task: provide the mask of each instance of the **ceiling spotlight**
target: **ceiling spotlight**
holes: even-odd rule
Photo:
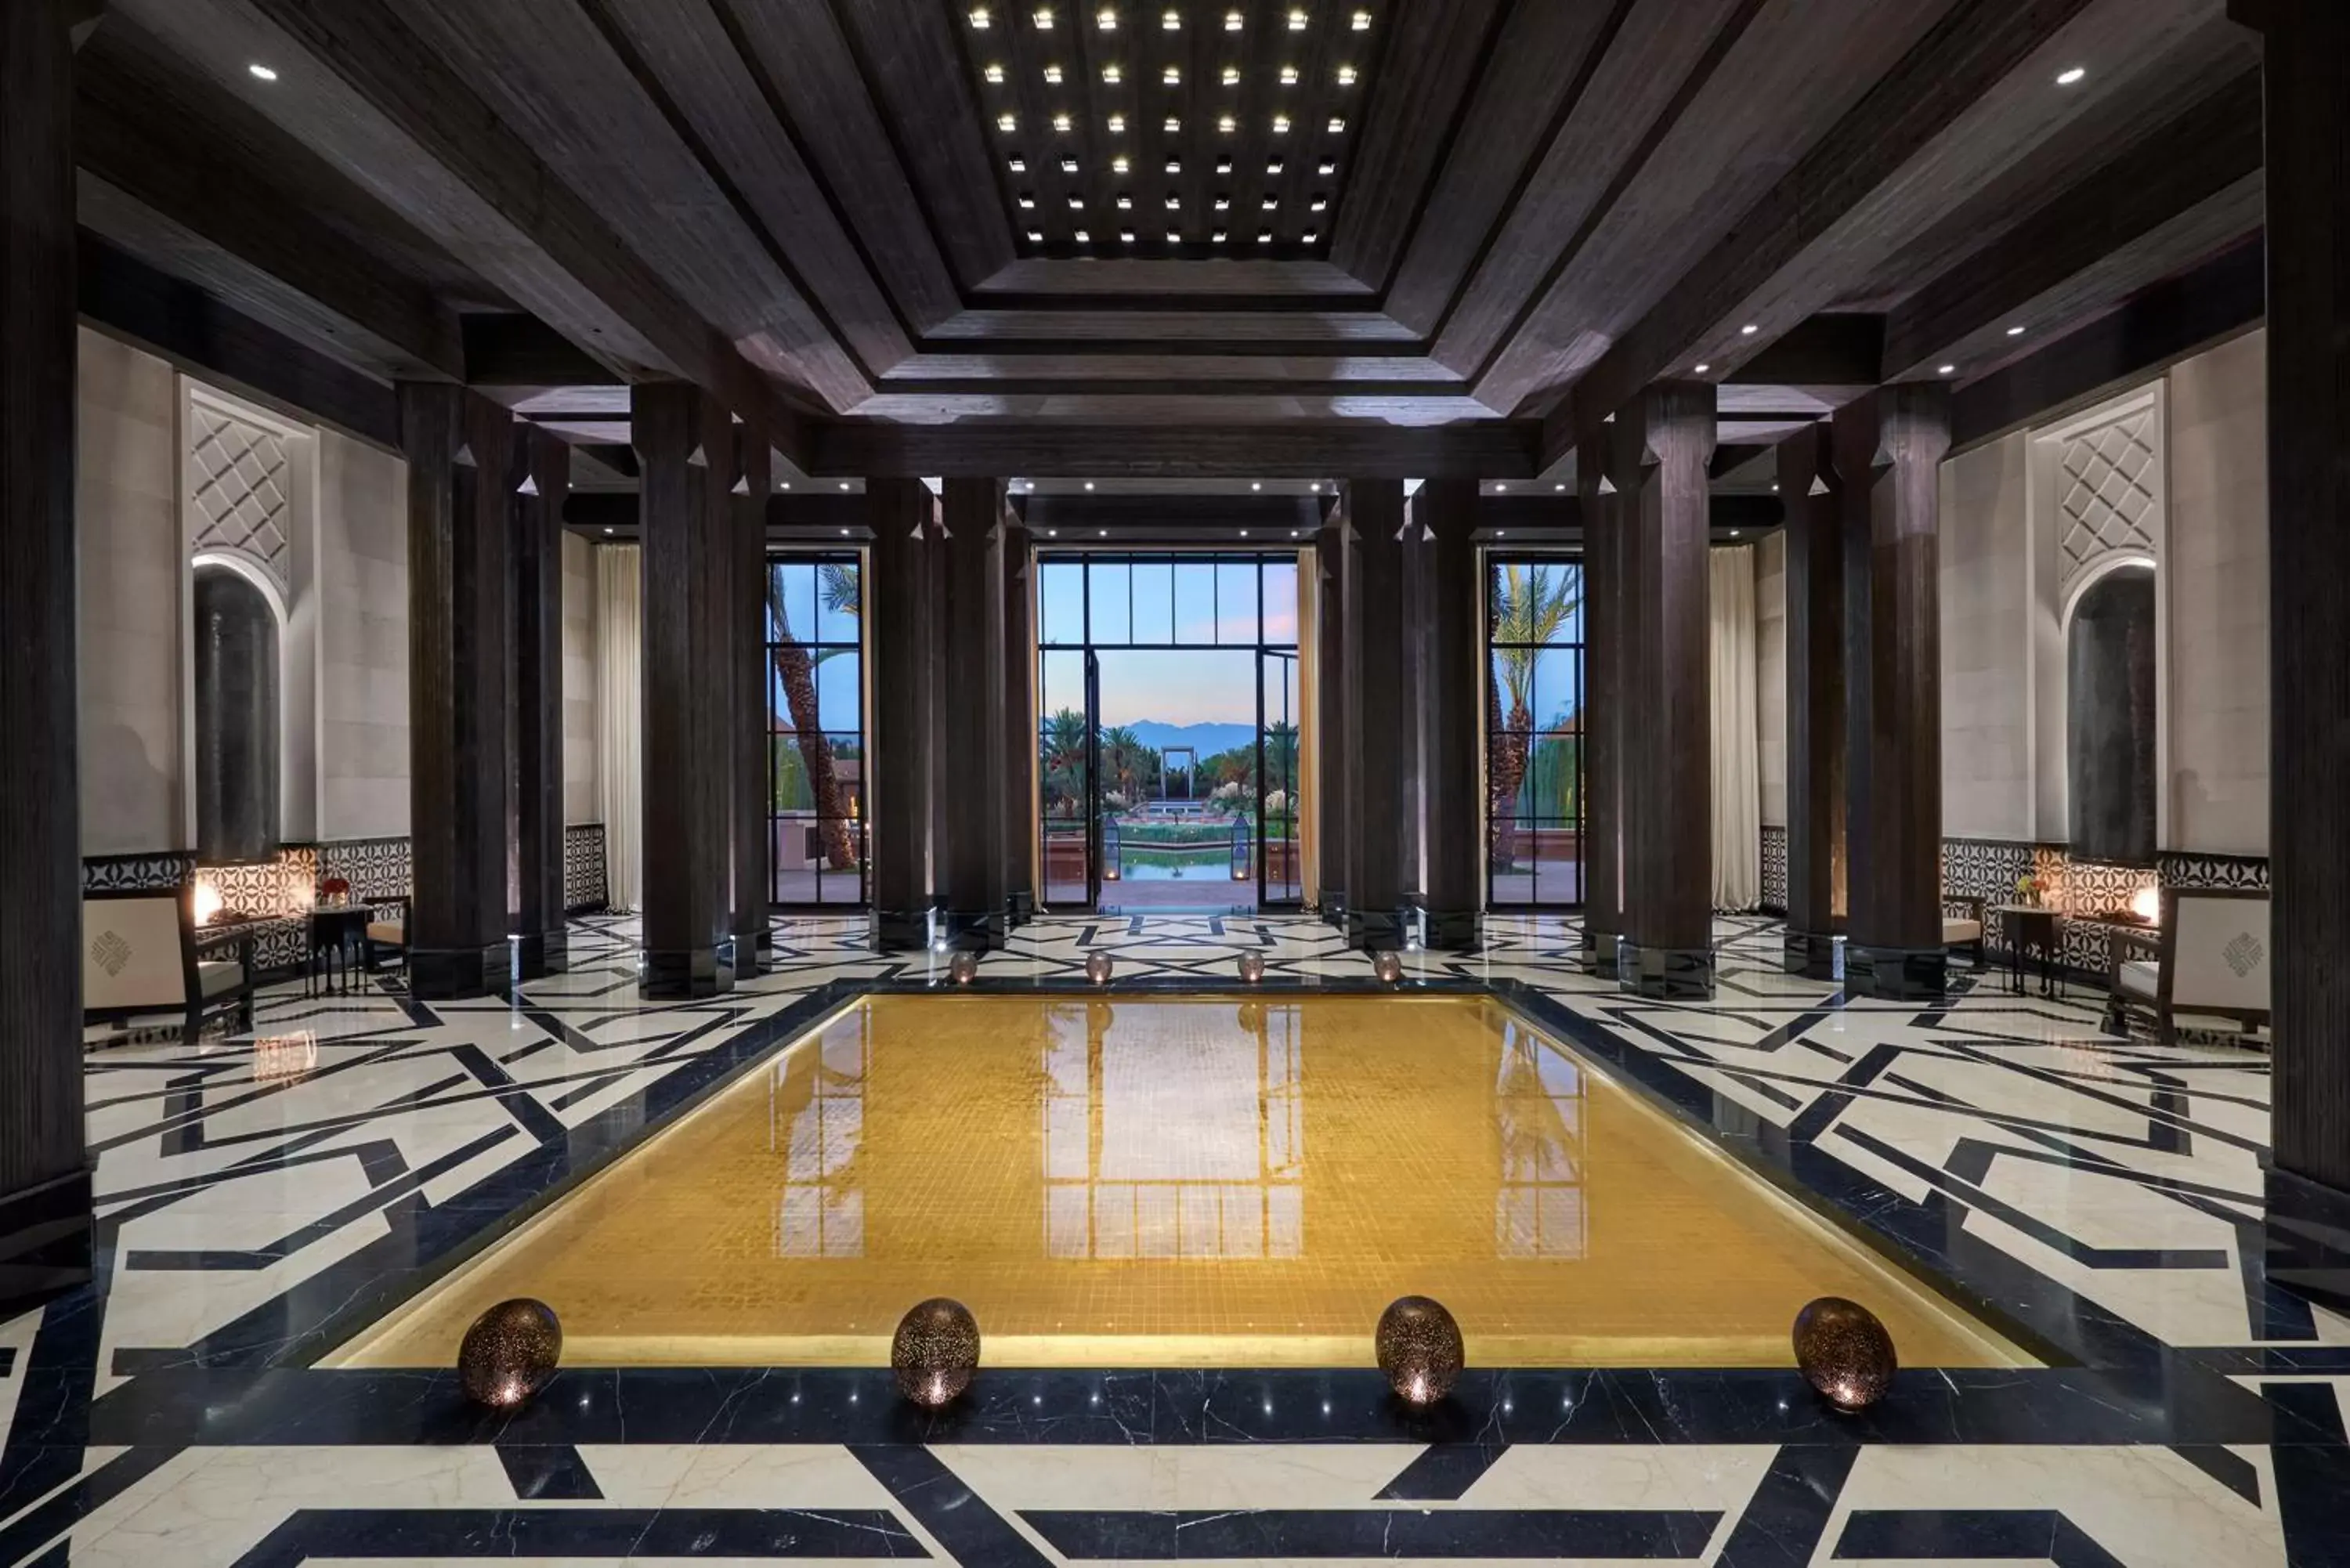
[[[987,30],[993,23],[988,7],[972,7],[969,14],[969,21],[972,27],[977,30]]]
[[[1331,135],[1343,134],[1346,127],[1346,122],[1344,119],[1339,117],[1332,117],[1327,122],[1326,130]]]
[[[1120,235],[1121,242],[1129,244],[1134,244],[1136,236],[1133,230],[1122,230]]]
[[[1097,529],[1097,537],[1107,537],[1108,533],[1107,528]]]
[[[1016,173],[1026,172],[1026,164],[1024,159],[1014,156],[1008,161],[1008,167],[1011,171]]]
[[[1062,67],[1056,64],[1051,64],[1044,67],[1044,77],[1048,85],[1061,85],[1063,80]]]
[[[851,489],[851,483],[847,481],[839,482],[838,489],[846,493]]]
[[[1181,166],[1180,159],[1170,158],[1166,161],[1164,167],[1167,173],[1170,175],[1180,174]]]
[[[1102,79],[1106,84],[1116,85],[1122,81],[1122,67],[1115,63],[1104,65],[1101,72]]]
[[[1223,134],[1232,134],[1236,130],[1236,118],[1228,114],[1220,117],[1217,123],[1219,131]]]
[[[1016,130],[1016,117],[1013,114],[1008,112],[1000,115],[998,121],[1000,131],[1009,133]]]
[[[1268,212],[1276,210],[1278,206],[1278,198],[1268,194],[1262,201],[1262,209]]]
[[[2018,324],[2007,328],[2006,335],[2012,337],[2022,336],[2025,331],[2024,326]]]
[[[1180,196],[1171,193],[1165,198],[1164,204],[1167,210],[1173,211],[1180,210]]]
[[[1311,200],[1310,210],[1316,213],[1326,211],[1328,198],[1317,195]]]
[[[1112,162],[1113,172],[1124,174],[1129,171],[1129,161],[1124,154],[1114,156]],[[1064,166],[1070,171],[1074,171],[1073,161],[1069,164]]]
[[[1263,487],[1261,482],[1253,482],[1251,486],[1252,492],[1261,492]]]
[[[1057,133],[1067,133],[1071,128],[1071,119],[1067,113],[1057,113],[1053,118],[1053,127]]]
[[[1088,492],[1094,491],[1096,487],[1094,482],[1088,481],[1084,483],[1084,489]]]
[[[1340,66],[1336,72],[1336,80],[1340,86],[1353,86],[1357,79],[1356,68],[1351,66]]]
[[[1212,243],[1220,244],[1225,243],[1227,236],[1226,231],[1221,229],[1212,232],[1211,238]]]
[[[1556,483],[1554,487],[1555,492],[1565,492],[1567,487],[1564,483]]]
[[[1742,336],[1755,336],[1759,330],[1758,325],[1753,324],[1748,324],[1742,327],[1740,330]]]
[[[1292,65],[1281,67],[1280,78],[1283,85],[1295,85],[1298,79],[1298,71],[1296,67]]]
[[[1170,86],[1180,85],[1181,78],[1180,67],[1170,64],[1162,71],[1162,84]]]
[[[1027,234],[1028,241],[1033,244],[1041,244],[1044,240],[1045,236],[1041,231],[1030,230]]]
[[[1496,482],[1493,487],[1496,493],[1505,493],[1508,487],[1505,482]]]
[[[1301,536],[1301,531],[1294,529],[1290,531],[1289,536],[1294,539]]]
[[[1274,235],[1269,231],[1259,233],[1257,237],[1259,244],[1269,244],[1273,243]]]
[[[1116,204],[1119,211],[1130,211],[1132,206],[1132,200],[1130,194],[1124,192],[1120,192],[1116,199]]]
[[[1314,230],[1306,230],[1301,235],[1301,242],[1307,244],[1315,244],[1318,238],[1318,232]]]
[[[1167,31],[1178,31],[1181,25],[1180,12],[1170,9],[1162,13],[1162,28]]]
[[[2055,79],[2058,85],[2068,87],[2076,84],[2085,79],[2086,73],[2085,68],[2076,66],[2066,69],[2058,75]]]
[[[1240,79],[1240,71],[1236,66],[1228,65],[1222,68],[1221,75],[1222,84],[1228,87],[1236,86]]]
[[[787,491],[792,488],[791,482],[785,481],[781,483],[780,487],[783,490]]]
[[[1002,64],[990,64],[984,69],[985,79],[992,84],[1001,84],[1004,79],[1004,71]]]
[[[1179,245],[1181,242],[1181,235],[1179,230],[1170,229],[1167,234],[1168,244]]]
[[[1114,114],[1108,117],[1107,128],[1112,134],[1122,134],[1126,129],[1125,117],[1121,114]]]
[[[1181,126],[1180,119],[1174,116],[1168,116],[1163,122],[1162,129],[1166,134],[1172,135],[1180,133]]]
[[[1238,531],[1238,536],[1242,538],[1245,538],[1249,536],[1249,531],[1246,529],[1242,529]]]
[[[1286,115],[1278,115],[1274,118],[1272,124],[1273,131],[1276,134],[1286,134],[1290,128],[1290,120]]]
[[[1318,482],[1315,482],[1309,485],[1309,492],[1313,493],[1318,493],[1320,489]]]
[[[1289,29],[1293,31],[1304,31],[1307,26],[1307,14],[1303,8],[1293,8],[1288,14],[1287,21]]]
[[[1034,24],[1039,30],[1050,30],[1055,25],[1054,10],[1047,6],[1037,8],[1033,14]]]
[[[1357,10],[1352,16],[1351,24],[1352,31],[1367,31],[1371,26],[1371,17],[1369,12],[1363,10]]]
[[[1742,530],[1733,529],[1730,531],[1730,537],[1735,539],[1742,536]]]
[[[1224,20],[1224,29],[1229,32],[1238,32],[1243,29],[1243,20],[1242,13],[1237,10],[1227,11]]]
[[[1085,203],[1082,196],[1072,194],[1067,199],[1067,204],[1072,211],[1083,211]]]
[[[606,526],[603,531],[608,535],[613,535],[616,530],[610,526]]]
[[[1284,161],[1278,158],[1274,158],[1268,161],[1266,171],[1269,176],[1277,176],[1283,172],[1284,166]]]
[[[1938,367],[1938,374],[1946,376],[1954,375],[1959,368],[1953,364],[1945,364]]]
[[[1711,369],[1710,364],[1700,363],[1694,367],[1694,374],[1702,375],[1709,373]]]
[[[850,533],[850,529],[844,527],[838,530],[841,536],[847,536]]]
[[[1075,231],[1073,237],[1077,244],[1085,244],[1089,243],[1090,238],[1088,230],[1081,228]]]
[[[1118,26],[1118,14],[1113,7],[1104,6],[1097,12],[1097,21],[1099,28],[1106,31],[1115,31]]]
[[[1318,166],[1318,172],[1324,176],[1331,176],[1336,172],[1336,164],[1335,161],[1325,160]]]

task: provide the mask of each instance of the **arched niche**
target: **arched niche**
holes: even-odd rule
[[[192,578],[193,725],[195,741],[196,854],[206,864],[242,863],[271,858],[278,852],[282,830],[280,752],[282,730],[279,611],[250,574],[222,561],[199,561]]]
[[[2103,571],[2081,587],[2072,605],[2066,628],[2067,786],[2071,855],[2078,860],[2151,864],[2158,849],[2158,606],[2156,572],[2150,565],[2132,561]]]

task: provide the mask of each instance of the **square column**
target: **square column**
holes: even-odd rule
[[[1316,745],[1323,762],[1316,809],[1319,818],[1319,898],[1322,919],[1343,929],[1347,905],[1349,791],[1347,784],[1346,611],[1344,588],[1345,515],[1341,506],[1332,511],[1316,534]]]
[[[2272,709],[2271,826],[2272,1042],[2272,1156],[2266,1169],[2267,1279],[2350,1311],[2350,817],[2342,805],[2350,767],[2350,10],[2335,0],[2235,0],[2230,15],[2263,33],[2268,244],[2268,504]]]
[[[1625,929],[1618,945],[1618,981],[1623,990],[1659,999],[1712,996],[1716,974],[1711,940],[1711,831],[1709,463],[1717,434],[1716,390],[1710,383],[1659,383],[1617,415],[1609,466],[1625,536],[1630,656],[1621,706],[1625,821]]]
[[[728,815],[732,718],[727,549],[736,439],[728,415],[697,387],[660,382],[632,389],[632,438],[639,466],[642,550],[643,769],[642,877],[644,994],[660,999],[706,997],[730,989]]]
[[[561,539],[569,474],[569,446],[549,432],[531,427],[516,431],[526,475],[514,503],[515,701],[513,711],[515,787],[512,803],[516,897],[513,923],[516,972],[525,981],[568,970],[566,917]]]
[[[1482,615],[1485,607],[1474,535],[1478,524],[1479,490],[1474,479],[1430,479],[1411,501],[1414,524],[1407,537],[1419,557],[1425,638],[1415,689],[1424,752],[1422,778],[1426,836],[1422,919],[1426,943],[1432,949],[1468,951],[1480,947],[1484,888],[1480,711],[1483,678]]]
[[[1950,445],[1948,388],[1923,383],[1890,386],[1838,410],[1833,421],[1834,452],[1844,492],[1848,929],[1846,961],[1847,992],[1896,1000],[1939,1001],[1946,994],[1947,958],[1941,940],[1939,876],[1941,800],[1938,551],[1939,465]]]
[[[929,581],[933,498],[918,479],[874,478],[865,484],[866,509],[873,538],[863,588],[872,697],[870,753],[867,780],[873,940],[878,951],[917,950],[929,945],[932,905],[930,877],[932,764],[935,749],[931,719],[931,637],[933,611]]]
[[[1035,584],[1029,532],[1007,509],[1003,524],[1003,715],[1006,769],[1003,803],[1006,922],[1014,929],[1033,919],[1035,906],[1035,865],[1039,719],[1035,708],[1033,637]]]
[[[462,388],[440,383],[402,383],[398,389],[403,453],[408,461],[412,888],[407,928],[411,990],[418,999],[464,999],[504,989],[511,979],[509,856],[513,614],[509,544],[521,472],[518,432],[507,410]]]
[[[1788,815],[1788,901],[1783,949],[1786,971],[1821,980],[1835,974],[1835,940],[1845,929],[1846,787],[1844,493],[1835,470],[1833,430],[1822,423],[1785,441],[1777,449],[1780,495],[1785,511],[1786,665]]]
[[[1586,635],[1584,727],[1586,810],[1582,859],[1585,901],[1582,954],[1586,968],[1596,974],[1616,975],[1623,921],[1622,857],[1622,792],[1625,550],[1617,504],[1618,491],[1607,473],[1607,441],[1613,427],[1603,425],[1578,441],[1577,488],[1584,535],[1584,612]]]
[[[1414,734],[1408,705],[1399,699],[1406,688],[1405,575],[1403,559],[1404,499],[1399,479],[1349,482],[1346,493],[1343,551],[1345,749],[1347,936],[1350,946],[1372,951],[1404,947],[1407,927],[1404,878],[1406,789]]]
[[[739,477],[730,498],[725,545],[730,562],[727,659],[733,676],[729,722],[731,768],[728,840],[731,874],[729,935],[737,978],[763,971],[762,951],[772,944],[768,927],[772,845],[768,817],[769,682],[766,649],[767,581],[765,538],[768,504],[773,491],[773,453],[766,435],[746,425],[736,428]]]
[[[0,8],[0,95],[8,120],[0,142],[0,1320],[17,1303],[88,1282],[92,1267],[92,1183],[84,1138],[76,616],[76,296],[75,176],[70,135],[73,72],[68,5],[62,0],[14,0]]]
[[[933,668],[939,680],[941,760],[952,782],[940,792],[937,866],[946,940],[953,946],[983,950],[1003,946],[1007,935],[1004,812],[1007,738],[1004,721],[1003,554],[1004,487],[1001,480],[950,478],[943,484],[937,619],[943,642]]]

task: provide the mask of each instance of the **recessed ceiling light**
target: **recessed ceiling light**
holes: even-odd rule
[[[1320,489],[1318,482],[1309,484],[1309,492],[1313,493],[1318,493]]]
[[[1700,363],[1694,367],[1694,373],[1700,375],[1709,374],[1711,368],[1709,364]]]
[[[1367,10],[1357,10],[1353,14],[1351,21],[1352,31],[1367,31],[1371,26],[1371,16]]]
[[[984,69],[985,79],[992,84],[1001,84],[1004,79],[1004,71],[1002,64],[990,64]]]
[[[1249,530],[1245,529],[1242,529],[1238,531],[1238,537],[1245,538],[1249,536]]]
[[[1162,28],[1167,31],[1175,31],[1180,29],[1181,23],[1180,12],[1170,9],[1162,13]]]
[[[1278,200],[1276,196],[1267,195],[1262,199],[1262,209],[1270,212],[1278,209]]]
[[[1180,197],[1171,193],[1165,198],[1164,204],[1167,209],[1170,211],[1180,210]]]
[[[1353,86],[1357,80],[1357,71],[1353,66],[1340,66],[1336,72],[1336,80],[1340,86]]]
[[[780,488],[786,491],[791,490],[792,486],[790,481],[785,481],[781,483]]]
[[[1556,483],[1554,487],[1555,492],[1563,492],[1566,490],[1567,486],[1563,483]]]
[[[851,483],[847,481],[843,481],[839,483],[838,488],[842,491],[845,492],[851,490]]]
[[[257,62],[248,65],[248,71],[255,78],[264,82],[273,82],[278,79],[278,73],[274,67]]]
[[[1050,30],[1055,25],[1055,16],[1053,10],[1049,6],[1035,8],[1032,18],[1035,26],[1041,30]]]
[[[1090,238],[1088,230],[1079,228],[1074,232],[1074,240],[1080,244],[1089,243]]]
[[[2010,327],[2005,334],[2011,337],[2022,336],[2025,331],[2024,326],[2019,324]]]
[[[1505,530],[1497,529],[1495,532],[1495,538],[1505,537]]]
[[[1067,133],[1071,128],[1071,118],[1066,113],[1057,113],[1053,118],[1053,125],[1055,131],[1061,133]]]
[[[1252,492],[1261,492],[1263,487],[1261,482],[1253,482],[1251,486]]]
[[[1167,173],[1171,175],[1180,174],[1181,168],[1180,160],[1171,158],[1167,160],[1164,167]]]
[[[1316,195],[1310,202],[1310,210],[1316,213],[1326,211],[1327,204],[1327,198]]]
[[[1042,243],[1045,237],[1041,231],[1030,230],[1027,234],[1028,240],[1033,244]]]
[[[1730,530],[1730,537],[1735,539],[1742,536],[1741,531],[1736,529]]]
[[[1181,244],[1181,235],[1179,230],[1170,229],[1167,234],[1167,241],[1171,244]]]
[[[1221,133],[1229,135],[1236,131],[1236,119],[1231,115],[1222,115],[1218,119],[1218,129]]]
[[[1057,537],[1057,528],[1048,528],[1047,532],[1048,537]]]
[[[1181,78],[1180,68],[1170,64],[1162,70],[1162,83],[1170,86],[1180,85]]]
[[[1236,66],[1228,65],[1222,69],[1221,77],[1222,84],[1228,87],[1237,85],[1240,79],[1240,71]]]
[[[1097,12],[1097,20],[1098,27],[1106,31],[1115,31],[1118,24],[1118,14],[1113,7],[1104,6]]]
[[[1165,133],[1170,135],[1180,134],[1181,125],[1180,118],[1173,116],[1169,116],[1164,119],[1162,127]]]
[[[1067,203],[1072,211],[1082,211],[1085,204],[1083,196],[1074,194],[1067,197]]]
[[[1121,114],[1114,114],[1108,117],[1107,125],[1109,131],[1115,134],[1122,134],[1126,129],[1125,117]]]
[[[1938,367],[1938,374],[1947,376],[1956,374],[1958,368],[1953,364],[1945,364]]]
[[[1309,244],[1315,244],[1318,239],[1318,232],[1314,230],[1306,230],[1301,235],[1301,242]]]
[[[1742,325],[1740,330],[1742,336],[1755,336],[1759,330],[1758,325],[1753,324]]]
[[[1257,237],[1259,244],[1269,244],[1273,243],[1274,235],[1269,231],[1260,233]]]
[[[1084,489],[1088,492],[1093,491],[1096,487],[1094,482],[1084,482]]]
[[[1124,192],[1120,192],[1116,199],[1116,205],[1121,211],[1130,211],[1132,206],[1132,200],[1130,194]]]
[[[1298,79],[1298,69],[1293,65],[1281,67],[1280,78],[1283,85],[1295,85]]]
[[[1113,172],[1122,174],[1127,173],[1129,169],[1129,160],[1123,154],[1113,157],[1112,162]],[[1068,171],[1075,172],[1074,161],[1071,161],[1064,166]]]
[[[1021,173],[1026,171],[1026,164],[1024,159],[1018,157],[1013,157],[1008,161],[1008,167],[1011,171],[1016,173]]]
[[[1044,67],[1044,77],[1048,85],[1061,85],[1063,78],[1062,67],[1056,64],[1049,64]]]
[[[1307,14],[1303,8],[1293,8],[1288,14],[1287,19],[1289,29],[1293,31],[1304,31],[1307,25]]]
[[[1278,115],[1274,118],[1272,128],[1275,134],[1284,134],[1290,130],[1290,119],[1284,115]]]
[[[2085,78],[2086,73],[2085,68],[2078,66],[2070,67],[2059,74],[2055,79],[2059,86],[2074,86]]]
[[[608,535],[614,535],[615,529],[610,526],[606,526],[603,531]]]
[[[1268,161],[1266,171],[1269,176],[1277,176],[1283,172],[1284,166],[1284,161],[1278,158],[1274,158]]]
[[[1301,536],[1301,531],[1294,529],[1289,532],[1289,536],[1294,539]]]
[[[844,527],[838,530],[841,536],[847,536],[850,533],[850,529]]]
[[[1346,127],[1346,122],[1344,119],[1339,117],[1332,117],[1327,122],[1326,130],[1331,134],[1342,134]]]
[[[1336,164],[1335,161],[1326,160],[1318,164],[1318,172],[1324,176],[1334,175],[1336,171]]]
[[[1225,243],[1228,234],[1222,230],[1216,230],[1211,234],[1211,242],[1220,244]]]
[[[1129,244],[1134,243],[1136,236],[1133,230],[1122,230],[1120,235],[1121,242]]]
[[[1009,133],[1016,130],[1016,117],[1013,114],[1008,112],[1000,115],[998,121],[1000,130]]]
[[[1101,74],[1103,81],[1107,84],[1115,85],[1122,82],[1122,67],[1115,63],[1104,65]]]
[[[1506,483],[1503,482],[1496,482],[1493,488],[1496,493],[1505,493],[1508,487]]]
[[[972,7],[969,14],[970,24],[974,29],[984,30],[991,26],[992,19],[988,7]]]

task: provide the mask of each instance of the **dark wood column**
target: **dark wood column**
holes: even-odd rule
[[[1585,753],[1585,821],[1581,857],[1585,896],[1583,961],[1594,973],[1616,974],[1618,940],[1624,928],[1621,877],[1621,787],[1625,556],[1617,505],[1617,489],[1607,476],[1607,440],[1613,427],[1604,426],[1585,435],[1577,446],[1577,488],[1584,529],[1584,610],[1586,636],[1586,689],[1583,721]],[[1488,722],[1499,727],[1497,706]]]
[[[569,446],[549,432],[533,428],[516,431],[525,478],[513,503],[515,685],[512,824],[516,893],[513,924],[517,973],[525,980],[567,970],[564,870],[566,820],[564,737],[562,517],[568,489]]]
[[[1617,440],[1638,466],[1615,474],[1630,569],[1627,586],[1633,597],[1631,678],[1621,699],[1626,827],[1626,920],[1619,944],[1618,981],[1624,989],[1656,997],[1711,997],[1715,983],[1711,929],[1711,811],[1708,464],[1716,441],[1717,395],[1711,384],[1678,382],[1655,385],[1617,416]]]
[[[735,440],[730,418],[700,389],[681,383],[657,383],[633,389],[631,436],[639,464],[642,569],[642,917],[645,995],[663,999],[710,996],[732,985],[725,957],[730,913],[729,835],[731,680],[727,660],[731,608],[726,545]]]
[[[502,988],[510,981],[509,734],[513,649],[510,547],[518,433],[507,410],[463,389],[441,383],[402,383],[399,389],[402,447],[409,464],[410,638],[412,900],[408,920],[410,981],[418,998],[463,998]]]
[[[2350,816],[2341,805],[2350,769],[2350,474],[2343,455],[2350,451],[2350,10],[2334,0],[2237,0],[2230,12],[2264,33],[2267,166],[2269,508],[2272,669],[2272,1156],[2266,1171],[2268,1277],[2340,1307],[2350,1307]]]
[[[1939,886],[1941,809],[1938,552],[1939,464],[1950,445],[1948,389],[1923,383],[1887,387],[1837,411],[1834,422],[1835,471],[1843,477],[1845,523],[1847,902],[1846,987],[1853,993],[1905,1000],[1939,1000],[1946,992]]]
[[[1788,892],[1784,950],[1786,970],[1814,978],[1832,978],[1835,971],[1835,938],[1843,932],[1846,855],[1844,572],[1844,496],[1834,465],[1832,428],[1822,423],[1783,441],[1777,449],[1779,488],[1785,516]]]
[[[1317,581],[1316,747],[1318,753],[1318,799],[1315,805],[1319,824],[1318,866],[1320,909],[1326,920],[1343,927],[1345,919],[1350,790],[1347,784],[1346,611],[1344,589],[1345,513],[1341,505],[1333,509],[1317,533],[1315,556]]]
[[[1474,479],[1430,479],[1412,501],[1413,527],[1407,539],[1419,559],[1420,602],[1426,623],[1416,690],[1421,741],[1425,833],[1423,919],[1425,941],[1433,949],[1471,951],[1481,944],[1484,883],[1484,804],[1479,796],[1483,772],[1480,760],[1483,605],[1475,538],[1480,494]]]
[[[1359,480],[1347,485],[1343,561],[1345,655],[1345,740],[1347,934],[1350,945],[1368,950],[1402,948],[1406,936],[1404,845],[1407,834],[1405,789],[1414,728],[1405,701],[1405,579],[1402,542],[1405,511],[1401,480]]]
[[[927,582],[932,496],[918,479],[875,478],[866,482],[866,510],[873,538],[863,590],[872,696],[870,753],[866,789],[871,820],[868,843],[873,940],[879,951],[920,950],[929,944],[931,904],[930,876],[932,753],[928,660],[932,607]]]
[[[734,969],[738,978],[759,972],[764,966],[760,953],[772,944],[769,926],[772,840],[768,818],[770,722],[768,711],[766,518],[774,486],[772,449],[766,433],[743,424],[735,428],[738,458],[726,537],[731,608],[726,657],[733,673],[727,728],[731,763],[729,817],[731,936]]]
[[[1003,690],[1006,759],[1003,822],[1007,922],[1015,928],[1033,919],[1035,901],[1035,864],[1039,721],[1034,695],[1035,655],[1033,651],[1034,586],[1030,535],[1027,530],[1007,508],[1003,524]]]
[[[1004,818],[1006,751],[1003,605],[1004,490],[1001,479],[948,478],[943,483],[939,614],[943,646],[939,662],[942,759],[951,770],[952,786],[941,792],[938,870],[945,939],[953,946],[983,950],[1003,946],[1007,930]]]
[[[92,1256],[90,1166],[85,1149],[81,1023],[75,502],[76,317],[75,176],[70,135],[73,76],[68,6],[63,0],[16,0],[0,9],[0,94],[8,122],[0,142],[0,1318],[10,1303],[88,1281]]]

